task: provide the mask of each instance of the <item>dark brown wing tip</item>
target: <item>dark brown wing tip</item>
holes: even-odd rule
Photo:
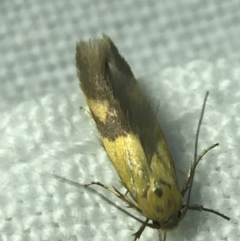
[[[81,83],[85,83],[84,82],[89,80],[89,78],[92,78],[98,75],[104,75],[104,68],[106,57],[106,52],[104,46],[103,40],[101,39],[93,39],[88,41],[84,41],[82,40],[76,43],[76,51],[75,56],[77,72],[79,78]]]
[[[108,58],[109,62],[116,66],[119,71],[123,73],[124,73],[125,76],[132,78],[134,78],[134,75],[131,69],[131,68],[123,56],[119,53],[118,49],[111,39],[110,37],[103,33],[103,40],[105,44],[105,47],[108,53]]]

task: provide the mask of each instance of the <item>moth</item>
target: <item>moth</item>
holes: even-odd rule
[[[122,184],[126,188],[127,193],[123,194],[113,187],[109,187],[99,182],[92,182],[86,186],[95,184],[103,187],[113,193],[122,200],[130,207],[142,214],[147,220],[141,221],[142,225],[134,235],[134,241],[140,237],[146,226],[163,231],[161,236],[165,240],[167,230],[175,228],[184,217],[189,209],[201,211],[208,211],[216,214],[228,220],[230,219],[219,212],[205,208],[201,205],[189,205],[190,197],[196,166],[204,155],[211,149],[219,144],[214,144],[197,156],[197,142],[201,123],[208,93],[206,94],[197,133],[195,149],[195,157],[194,162],[188,173],[187,180],[181,189],[179,185],[173,160],[162,130],[159,124],[148,100],[137,81],[130,67],[124,58],[120,54],[117,48],[109,37],[103,34],[102,38],[78,42],[76,46],[76,66],[81,88],[89,108],[89,114],[95,124],[100,135],[101,143],[121,180]],[[188,192],[186,204],[183,204],[183,197]]]

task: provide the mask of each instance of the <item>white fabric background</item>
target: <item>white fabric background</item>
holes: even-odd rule
[[[149,96],[159,109],[158,114],[178,169],[186,172],[192,160],[195,132],[205,91],[211,90],[200,136],[199,151],[218,141],[220,146],[207,155],[202,161],[197,170],[193,191],[192,201],[220,211],[232,217],[229,222],[209,213],[189,212],[179,227],[168,235],[168,240],[220,240],[237,241],[240,237],[240,188],[240,149],[239,145],[240,129],[240,1],[204,0],[161,1],[153,0],[92,1],[86,0],[55,1],[19,0],[7,1],[1,0],[0,5],[0,166],[0,240],[24,241],[31,240],[41,241],[112,240],[132,240],[131,234],[139,228],[140,224],[108,203],[99,195],[76,185],[71,185],[51,176],[55,174],[81,184],[94,180],[120,187],[119,179],[98,141],[98,134],[91,120],[79,110],[79,106],[86,106],[78,84],[74,62],[75,46],[76,40],[99,36],[103,32],[110,36],[128,61],[137,77],[146,88]],[[158,240],[157,231],[147,228],[140,240]],[[93,188],[123,208],[121,201],[100,188]]]

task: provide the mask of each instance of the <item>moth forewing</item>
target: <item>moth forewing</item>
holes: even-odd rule
[[[76,56],[80,79],[80,84],[83,91],[92,116],[99,132],[102,143],[122,182],[137,205],[142,211],[143,215],[149,219],[164,222],[170,217],[179,211],[182,205],[182,196],[177,182],[175,170],[170,152],[169,152],[165,138],[153,112],[146,98],[132,73],[131,69],[125,60],[119,53],[116,47],[110,39],[104,35],[102,39],[77,44],[77,51]]]
[[[182,194],[179,187],[175,169],[169,149],[163,133],[150,104],[136,80],[129,65],[119,53],[116,47],[108,36],[104,35],[101,39],[90,40],[89,42],[81,41],[76,45],[76,62],[80,84],[90,111],[91,116],[95,123],[99,133],[102,144],[109,158],[133,201],[130,201],[117,191],[97,182],[91,183],[99,185],[111,191],[130,206],[134,207],[146,217],[146,220],[136,234],[135,239],[139,238],[145,226],[149,226],[162,229],[168,229],[177,226],[182,208],[186,210],[182,203]],[[148,224],[148,220],[153,220],[153,225]]]

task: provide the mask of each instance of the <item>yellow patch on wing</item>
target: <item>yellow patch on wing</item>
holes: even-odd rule
[[[116,137],[114,141],[112,141],[105,137],[102,137],[102,141],[107,153],[117,172],[130,194],[138,193],[138,188],[144,186],[144,184],[148,178],[142,179],[143,175],[148,176],[146,172],[148,168],[147,164],[145,160],[145,154],[138,137],[132,133],[126,133],[125,137],[120,135],[121,136]]]
[[[154,153],[151,161],[153,165],[149,167],[146,157],[138,136],[133,133],[127,133],[126,136],[118,136],[113,142],[106,137],[102,137],[102,141],[110,159],[114,166],[124,185],[127,189],[129,193],[142,211],[143,214],[148,218],[152,220],[164,221],[166,220],[181,209],[182,201],[181,193],[174,177],[169,176],[169,172],[167,171],[164,163],[159,161],[157,153]],[[156,190],[158,191],[158,195],[156,194]]]
[[[96,100],[87,98],[87,96],[86,95],[86,100],[88,104],[89,108],[92,113],[94,113],[94,116],[100,120],[100,121],[104,122],[106,121],[109,105],[108,101]]]

